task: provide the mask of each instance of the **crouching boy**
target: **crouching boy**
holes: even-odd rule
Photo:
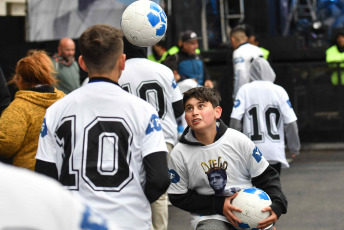
[[[271,212],[270,216],[259,223],[258,228],[263,229],[272,227],[279,217],[287,212],[287,200],[281,189],[279,174],[272,168],[252,141],[245,135],[233,129],[228,128],[220,119],[222,110],[219,104],[221,98],[214,89],[203,87],[196,87],[185,92],[183,100],[185,112],[185,118],[188,126],[185,130],[178,143],[171,153],[169,164],[169,170],[171,178],[171,184],[168,191],[170,202],[175,206],[191,213],[193,229],[202,230],[208,229],[225,230],[231,230],[240,227],[241,222],[232,212],[241,210],[231,204],[231,200],[237,195],[237,191],[244,188],[255,187],[262,189],[269,195],[272,201],[272,205],[263,209],[264,212]]]

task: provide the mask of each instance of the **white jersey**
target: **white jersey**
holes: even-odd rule
[[[248,43],[244,43],[235,50],[234,49],[233,55],[234,75],[234,79],[233,98],[235,98],[235,96],[241,86],[249,82],[249,71],[251,66],[252,60],[259,57],[263,57],[263,53],[261,49],[258,47],[254,45]]]
[[[137,97],[126,92],[118,85],[110,82],[102,81],[94,81],[74,91],[48,108],[43,122],[36,159],[57,164],[59,181],[69,189],[78,194],[97,210],[103,213],[118,224],[120,229],[137,229],[138,225],[142,229],[150,230],[151,220],[151,213],[150,204],[144,193],[145,177],[145,172],[143,164],[143,158],[152,153],[163,151],[167,152],[166,146],[157,113],[151,105]]]
[[[218,139],[215,143],[206,146],[192,145],[179,142],[171,152],[169,164],[169,170],[171,177],[171,184],[168,190],[168,194],[185,194],[189,189],[193,190],[202,195],[211,195],[216,194],[220,196],[227,196],[226,192],[236,188],[245,188],[252,187],[251,178],[258,176],[265,171],[268,166],[268,162],[263,158],[260,152],[253,142],[243,134],[233,129],[228,128],[225,132],[223,136]],[[227,222],[229,221],[222,215],[212,215],[202,216],[198,214],[191,214],[192,218],[192,226],[195,229],[199,221],[207,219],[218,219]],[[222,177],[224,182],[222,188],[214,188],[210,179],[212,174],[217,171],[224,174]],[[189,131],[187,135],[190,142],[198,142]],[[216,191],[222,191],[219,193]]]
[[[110,222],[100,215],[91,210],[92,209],[67,190],[56,181],[52,179],[29,170],[0,163],[0,185],[0,229],[11,229],[50,230],[92,230],[103,229],[101,230],[120,229]]]
[[[238,120],[243,120],[243,133],[249,137],[258,147],[269,162],[274,163],[281,162],[283,167],[289,167],[285,154],[284,129],[284,125],[291,123],[297,120],[296,116],[290,102],[287,92],[280,86],[276,85],[269,81],[254,81],[241,87],[238,92],[230,118],[234,118]]]
[[[155,107],[161,120],[165,141],[173,145],[176,144],[178,135],[177,128],[177,124],[172,105],[176,101],[182,100],[182,96],[176,82],[172,71],[164,65],[149,60],[145,58],[132,58],[125,62],[126,67],[119,80],[119,84],[130,93],[135,95],[147,101]]]

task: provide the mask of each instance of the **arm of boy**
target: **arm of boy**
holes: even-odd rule
[[[272,201],[271,206],[262,210],[266,211],[270,211],[271,213],[270,217],[260,222],[260,226],[268,226],[272,223],[276,221],[283,214],[287,213],[287,203],[288,205],[287,199],[283,193],[281,189],[280,177],[277,171],[270,166],[268,166],[266,170],[260,175],[256,177],[252,178],[252,182],[253,186],[261,189],[267,193],[270,197]],[[267,225],[267,223],[271,223]]]
[[[264,220],[259,222],[257,228],[262,229],[264,229],[268,227],[273,224],[273,223],[277,221],[277,219],[278,219],[276,214],[272,209],[271,207],[267,207],[261,210],[264,212],[270,211],[271,215],[267,218]]]
[[[236,223],[241,223],[240,219],[239,219],[234,215],[233,211],[243,212],[242,211],[242,210],[232,205],[231,202],[238,194],[238,192],[236,192],[233,196],[227,197],[226,196],[225,201],[223,207],[223,215],[229,220],[232,225],[238,227],[238,224]]]

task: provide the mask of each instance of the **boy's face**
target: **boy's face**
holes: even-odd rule
[[[213,108],[212,104],[209,102],[203,102],[195,98],[190,98],[185,104],[185,118],[187,123],[189,127],[195,131],[206,131],[215,127],[216,127],[216,119],[219,119],[221,115],[222,111],[221,107],[219,107]]]

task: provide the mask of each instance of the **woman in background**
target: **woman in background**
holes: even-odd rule
[[[27,56],[18,61],[15,73],[10,83],[15,83],[19,90],[15,95],[15,97],[11,104],[4,110],[0,119],[0,158],[11,161],[13,165],[34,170],[36,161],[35,157],[37,149],[40,132],[46,109],[55,102],[66,95],[52,86],[56,83],[54,67],[49,57],[45,51],[33,50],[29,50]]]

